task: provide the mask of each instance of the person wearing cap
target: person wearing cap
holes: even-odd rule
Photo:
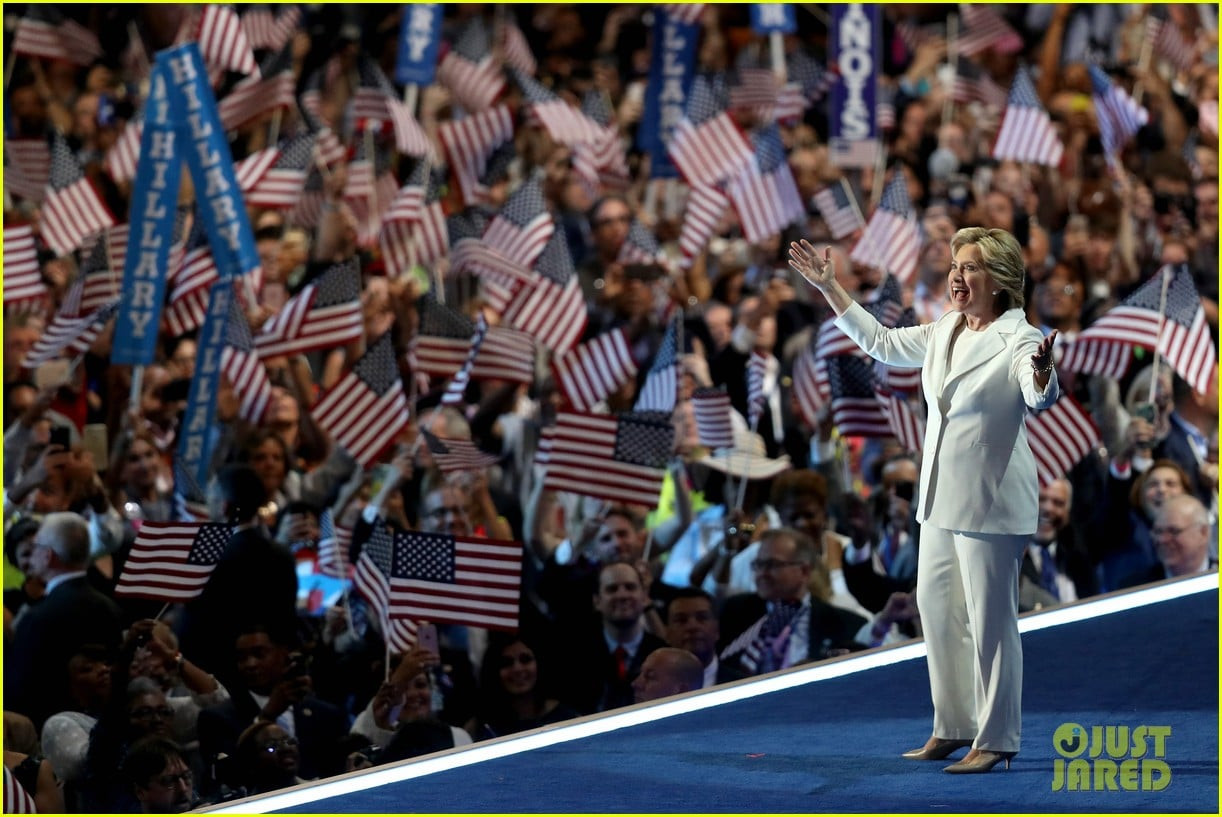
[[[964,747],[972,747],[964,759],[946,768],[953,773],[985,773],[1018,752],[1021,734],[1022,645],[1017,626],[1019,561],[1038,521],[1038,475],[1025,430],[1026,410],[1050,408],[1059,393],[1052,353],[1056,332],[1045,337],[1025,319],[1023,251],[1015,237],[1001,229],[963,228],[951,239],[952,261],[947,278],[951,310],[933,323],[897,329],[885,329],[837,283],[829,251],[821,256],[807,240],[791,243],[790,264],[821,292],[836,313],[836,325],[870,356],[890,365],[920,367],[927,404],[927,425],[918,491],[917,521],[922,525],[917,577],[917,600],[926,639],[934,717],[933,734],[925,745],[904,755],[912,759],[939,760]]]

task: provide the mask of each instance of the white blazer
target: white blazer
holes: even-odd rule
[[[1031,361],[1043,337],[1019,309],[1011,309],[987,326],[948,371],[947,360],[953,333],[964,317],[953,310],[931,324],[893,329],[884,327],[856,302],[834,322],[871,357],[890,365],[922,368],[922,385],[928,405],[916,520],[947,530],[999,534],[1033,534],[1038,521],[1038,475],[1026,434],[1025,408],[1044,409],[1054,404],[1059,392],[1055,370],[1042,393],[1035,386]]]

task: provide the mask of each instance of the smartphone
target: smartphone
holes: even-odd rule
[[[107,428],[104,423],[90,423],[85,426],[82,438],[82,448],[91,455],[95,468],[100,471],[106,470],[109,462],[108,447],[108,437]]]
[[[1156,408],[1154,404],[1149,402],[1138,403],[1134,408],[1134,415],[1141,418],[1152,425],[1156,421]]]
[[[49,388],[56,388],[68,382],[70,370],[70,361],[65,359],[56,359],[45,363],[38,367],[34,373],[35,384],[40,391]]]
[[[58,425],[51,428],[50,435],[49,444],[60,446],[67,451],[71,446],[71,437],[69,427],[64,425]]]
[[[417,646],[422,649],[435,653],[439,653],[439,646],[438,633],[435,625],[430,623],[424,623],[419,626],[417,634]]]

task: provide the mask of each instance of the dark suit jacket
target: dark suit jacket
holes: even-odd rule
[[[724,384],[733,408],[741,414],[745,420],[748,416],[747,371],[751,355],[736,350],[732,345],[728,345],[709,360],[710,375],[715,386]],[[768,457],[775,458],[784,453],[775,438],[771,409],[767,400],[760,415],[756,431],[763,439]],[[785,395],[781,395],[783,405]]]
[[[1198,498],[1207,508],[1211,506],[1213,498],[1201,478],[1197,458],[1187,433],[1173,420],[1170,424],[1170,430],[1168,434],[1154,450],[1154,457],[1170,459],[1180,465],[1187,473],[1192,494]]]
[[[121,613],[116,603],[93,587],[86,575],[64,581],[38,604],[31,607],[18,624],[5,669],[4,678],[6,708],[27,714],[40,729],[44,719],[69,707],[67,662],[82,644],[98,644],[117,651],[122,631]]]
[[[200,596],[186,605],[179,631],[181,649],[197,665],[216,675],[229,687],[237,686],[233,661],[234,642],[241,627],[246,624],[260,623],[293,633],[296,623],[297,578],[295,560],[287,549],[272,542],[259,528],[235,532]]]
[[[868,646],[854,640],[856,634],[867,622],[861,616],[811,597],[808,661],[822,660],[833,649],[863,650]],[[718,646],[719,652],[767,613],[766,602],[755,593],[735,595],[724,602],[720,617],[721,642]],[[755,674],[740,664],[741,654],[720,660],[719,681],[737,680]]]
[[[300,760],[298,776],[304,779],[334,775],[343,771],[343,758],[340,751],[340,739],[347,734],[347,719],[340,708],[311,695],[292,707],[296,737],[299,742]],[[202,710],[197,723],[201,754],[206,765],[211,768],[220,754],[234,755],[238,740],[243,731],[254,723],[260,709],[249,693],[242,688],[231,692],[231,700],[223,704]]]
[[[635,697],[631,684],[639,674],[644,659],[652,652],[668,645],[662,639],[648,632],[644,633],[640,646],[628,665],[627,678],[619,680],[615,657],[607,647],[600,620],[596,628],[591,628],[567,650],[568,658],[563,675],[567,676],[561,688],[561,699],[583,714],[609,710],[634,703]]]

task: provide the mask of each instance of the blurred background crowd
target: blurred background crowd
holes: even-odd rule
[[[842,284],[894,325],[935,321],[945,312],[951,236],[962,226],[1000,227],[1016,235],[1027,257],[1026,307],[1031,323],[1057,335],[1058,376],[1078,428],[1032,436],[1042,465],[1039,528],[1024,559],[1020,606],[1030,611],[1217,566],[1218,74],[1214,5],[886,5],[879,17],[876,152],[850,167],[828,146],[839,81],[828,5],[792,4],[793,32],[760,34],[747,5],[439,4],[440,44],[432,83],[394,80],[405,5],[236,5],[215,21],[193,5],[5,5],[4,194],[5,767],[41,811],[173,811],[413,756],[915,636],[919,438],[895,420],[924,412],[918,379],[876,371],[836,342],[825,303],[786,264],[788,243],[802,236],[831,250]],[[241,271],[229,344],[250,367],[223,365],[208,428],[207,484],[188,490],[175,466],[212,281],[191,180],[182,182],[155,361],[139,369],[110,362],[115,323],[102,311],[119,299],[149,70],[159,49],[212,38],[203,50],[258,251],[258,268]],[[680,18],[696,38],[686,119],[695,126],[724,116],[761,196],[740,179],[658,171],[650,106],[663,20]],[[448,615],[393,614],[404,554],[423,536],[514,543],[511,611],[495,619],[477,590]],[[142,527],[205,518],[225,523],[206,582],[185,594],[123,592],[125,572],[148,558],[136,544]],[[1091,327],[1159,314],[1211,349],[1207,374],[1187,371],[1175,350],[1116,339],[1086,354]],[[999,128],[1025,104],[1064,149],[1044,164],[996,157]],[[350,328],[331,339],[296,339],[285,326],[327,308]],[[1143,112],[1118,138],[1102,106],[1114,87]],[[386,398],[374,407],[332,411],[335,395],[372,391]],[[602,453],[589,417],[612,419],[613,454]],[[89,213],[101,220],[71,241],[59,233]],[[627,439],[630,423],[665,435]],[[192,527],[196,554],[213,528]]]

